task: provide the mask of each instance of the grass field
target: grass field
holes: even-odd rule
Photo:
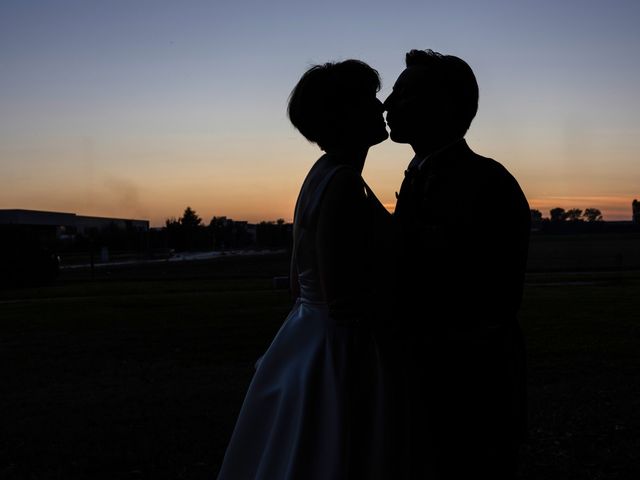
[[[287,274],[286,254],[267,256],[217,259],[210,261],[98,269],[92,281],[87,270],[66,271],[54,286],[0,292],[0,479],[214,479],[253,369],[253,361],[264,352],[291,305],[286,291],[272,289],[272,276]],[[528,342],[531,439],[523,454],[521,479],[640,479],[640,353],[640,272],[633,270],[606,272],[600,262],[592,268],[584,258],[578,272],[544,272],[542,260],[528,277],[521,317]]]

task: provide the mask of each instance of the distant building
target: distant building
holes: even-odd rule
[[[78,215],[74,213],[54,212],[17,209],[0,210],[0,226],[6,227],[11,226],[18,228],[31,227],[42,231],[46,231],[58,238],[77,234],[86,235],[93,231],[101,231],[109,229],[128,231],[140,231],[145,232],[149,230],[149,220],[128,219],[104,217],[86,216]]]
[[[141,220],[77,215],[73,213],[39,211],[18,209],[0,210],[0,248],[4,251],[32,250],[42,248],[65,252],[101,247],[125,251],[139,251],[146,248],[144,243],[149,231],[149,221]]]
[[[639,224],[640,226],[640,202],[636,199],[634,199],[632,203],[632,212],[633,212],[632,216],[632,220],[634,224]]]
[[[90,255],[86,260],[93,264],[95,255],[99,252],[101,262],[108,261],[110,248],[122,252],[141,252],[148,248],[147,238],[150,224],[147,220],[140,220],[77,215],[73,213],[40,211],[17,209],[0,209],[0,288],[49,283],[57,276],[60,264],[60,257],[72,258],[80,252]]]
[[[237,221],[225,216],[219,217],[213,217],[209,226],[210,231],[213,233],[213,241],[214,249],[218,250],[222,250],[230,248],[244,248],[256,244],[257,230],[255,224],[250,224],[246,221]]]

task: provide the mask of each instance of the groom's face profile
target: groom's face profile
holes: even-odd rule
[[[389,137],[383,115],[384,107],[376,95],[376,90],[371,90],[359,95],[353,95],[335,114],[334,124],[340,145],[344,147],[368,148],[380,143]]]
[[[428,73],[426,69],[418,67],[408,67],[401,73],[394,85],[393,90],[384,103],[384,107],[387,112],[386,120],[390,130],[390,138],[396,143],[412,143],[424,135],[430,123],[429,118],[434,114],[429,107],[427,86],[428,82]]]

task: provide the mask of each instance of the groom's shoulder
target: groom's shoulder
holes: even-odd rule
[[[492,158],[484,156],[470,150],[469,151],[469,156],[470,164],[475,172],[473,173],[481,172],[487,175],[495,175],[499,176],[506,175],[510,175],[510,174],[503,164]]]
[[[474,179],[477,187],[488,193],[492,196],[501,197],[508,196],[514,199],[521,196],[524,200],[524,195],[518,181],[504,165],[492,158],[487,157],[471,152],[473,158],[469,163],[470,167],[468,173],[469,177]]]
[[[481,178],[514,182],[516,181],[514,176],[510,172],[502,163],[492,158],[483,156],[471,151],[470,152],[470,173]]]

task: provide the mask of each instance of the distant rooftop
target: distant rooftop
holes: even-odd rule
[[[0,225],[29,225],[52,226],[72,226],[82,230],[89,228],[101,228],[113,224],[121,228],[131,228],[148,230],[149,226],[149,220],[130,219],[79,215],[75,213],[65,212],[55,212],[34,210],[18,209],[0,209]]]

